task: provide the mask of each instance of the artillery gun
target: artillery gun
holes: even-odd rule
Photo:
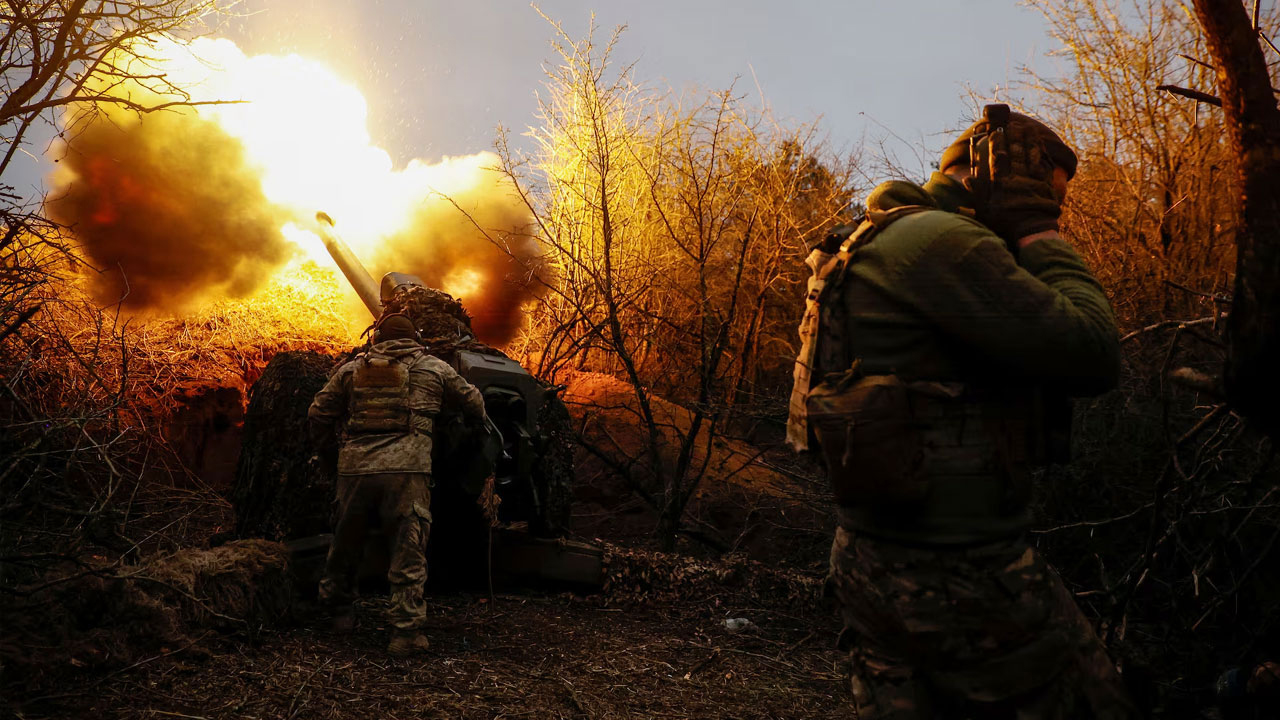
[[[583,585],[597,585],[601,577],[601,552],[594,546],[567,540],[572,496],[573,464],[569,413],[558,395],[561,388],[544,385],[508,356],[478,341],[471,332],[470,317],[459,301],[410,274],[390,272],[377,284],[333,229],[333,220],[317,212],[317,229],[326,249],[376,321],[384,312],[404,313],[414,322],[429,352],[448,363],[483,394],[489,421],[484,428],[468,427],[457,413],[444,412],[436,419],[429,565],[433,581],[472,583],[487,576],[518,581],[537,578]],[[306,409],[331,372],[356,353],[358,347],[339,359],[313,352],[283,352],[275,355],[251,389],[233,495],[238,535],[283,540],[291,546],[300,590],[313,591],[330,541],[329,528],[336,458],[314,456],[306,430]],[[361,570],[361,577],[376,586],[385,576],[387,561],[384,543],[373,542]]]

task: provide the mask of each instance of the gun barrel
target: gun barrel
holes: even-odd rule
[[[316,218],[320,238],[337,265],[357,293],[363,303],[376,320],[380,316],[383,309],[378,285],[348,246],[333,230],[333,220],[323,212],[316,212]]]

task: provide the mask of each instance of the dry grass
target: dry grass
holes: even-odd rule
[[[85,669],[98,671],[119,670],[164,648],[194,645],[201,630],[255,631],[264,625],[277,624],[288,616],[292,603],[292,580],[288,572],[289,555],[284,546],[261,540],[246,540],[209,550],[192,549],[155,557],[140,565],[118,568],[104,561],[47,580],[42,587],[27,589],[17,601],[4,605],[0,613],[6,632],[0,643],[0,667],[4,668],[0,697],[28,694],[41,688],[55,687],[60,679]]]
[[[742,564],[717,567],[712,562],[689,576],[683,558],[626,553],[628,569],[649,565],[655,593],[636,603],[634,595],[610,592],[586,599],[570,596],[436,596],[429,598],[430,651],[417,658],[396,659],[386,655],[381,601],[358,606],[358,632],[350,638],[325,631],[323,617],[290,631],[264,633],[257,644],[234,641],[210,643],[207,658],[177,648],[117,676],[64,685],[53,697],[29,700],[22,709],[26,717],[378,718],[803,718],[850,714],[842,655],[832,647],[837,626],[832,610],[818,606],[817,579],[796,575],[786,583],[808,590],[801,604],[765,580],[778,574]],[[753,626],[738,633],[727,632],[723,620],[747,617]],[[698,592],[679,591],[695,575]]]
[[[210,393],[224,388],[242,412],[243,397],[271,356],[282,350],[310,349],[332,351],[349,347],[353,338],[345,319],[329,308],[343,308],[343,299],[331,274],[312,265],[281,277],[252,299],[216,301],[181,319],[124,318],[98,308],[73,284],[54,279],[44,285],[44,309],[0,346],[0,392],[7,437],[0,444],[4,460],[0,481],[8,501],[3,507],[3,544],[14,554],[82,546],[87,526],[105,521],[103,531],[118,541],[106,546],[117,551],[169,537],[173,548],[187,534],[192,516],[226,515],[226,503],[185,464],[177,447],[186,428],[169,426],[178,412],[207,400]],[[49,504],[62,508],[61,518],[50,518]]]

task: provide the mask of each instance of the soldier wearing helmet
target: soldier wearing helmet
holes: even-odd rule
[[[431,524],[430,501],[433,422],[443,403],[460,408],[464,416],[479,423],[486,416],[481,394],[446,363],[426,353],[413,322],[403,314],[387,314],[376,325],[372,346],[336,371],[315,398],[308,412],[313,436],[319,443],[330,442],[340,433],[341,444],[338,456],[337,515],[334,534],[319,591],[321,602],[337,609],[335,627],[350,629],[353,577],[363,553],[370,518],[377,518],[390,544],[390,570],[392,635],[387,649],[394,654],[406,654],[429,646],[421,627],[426,613],[423,594],[427,573],[425,552]]]
[[[895,181],[876,187],[867,200],[867,219],[853,232],[816,249],[807,262],[814,268],[795,376],[788,440],[798,448],[820,445],[839,507],[830,576],[853,648],[853,693],[862,718],[1034,717],[1039,718],[1130,718],[1137,714],[1106,651],[1056,574],[1025,540],[1032,467],[1049,460],[1052,398],[1101,393],[1118,381],[1119,345],[1114,319],[1102,287],[1058,229],[1060,209],[1076,167],[1076,154],[1045,124],[1016,113],[977,122],[943,153],[939,169],[924,186]]]

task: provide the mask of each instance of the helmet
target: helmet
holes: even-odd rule
[[[383,316],[374,326],[373,337],[374,343],[400,339],[412,339],[422,343],[422,337],[412,321],[408,316],[402,313],[391,313]]]

